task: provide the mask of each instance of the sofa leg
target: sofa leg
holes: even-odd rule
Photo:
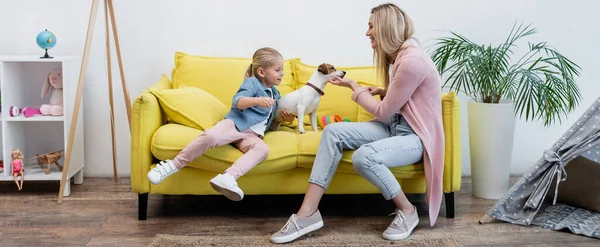
[[[455,200],[454,192],[449,192],[451,193],[444,193],[445,197],[446,213],[446,217],[449,218],[454,218],[455,216]]]
[[[146,220],[147,216],[148,195],[148,194],[149,193],[138,193],[138,219],[141,220]]]

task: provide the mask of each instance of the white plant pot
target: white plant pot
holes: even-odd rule
[[[498,199],[504,195],[509,189],[509,181],[512,158],[515,122],[514,105],[512,101],[504,101],[497,104],[480,103],[472,101],[468,101],[468,120],[470,151],[472,189],[472,194],[480,198],[491,199]]]

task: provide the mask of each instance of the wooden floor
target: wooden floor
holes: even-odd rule
[[[14,183],[0,183],[0,246],[146,246],[157,233],[188,235],[221,235],[228,234],[268,236],[282,227],[291,213],[297,210],[302,200],[302,195],[286,196],[248,196],[241,202],[234,203],[221,196],[170,196],[150,195],[147,221],[137,221],[137,194],[131,192],[130,179],[122,179],[116,183],[109,179],[85,178],[83,185],[72,185],[72,195],[64,198],[62,205],[57,203],[58,182],[25,182],[23,191],[18,191]],[[548,230],[534,226],[530,227],[518,226],[501,222],[481,225],[476,222],[495,201],[476,198],[471,195],[470,179],[464,178],[461,192],[456,193],[456,219],[445,218],[445,210],[442,204],[439,221],[434,228],[430,228],[422,196],[410,196],[411,200],[418,206],[421,222],[415,231],[451,233],[465,246],[600,246],[599,240],[568,233]],[[321,231],[340,229],[353,224],[371,224],[383,231],[393,218],[389,215],[394,206],[379,195],[333,196],[325,195],[321,205],[321,212],[324,216],[325,226]]]

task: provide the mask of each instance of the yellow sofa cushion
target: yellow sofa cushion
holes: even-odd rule
[[[317,113],[317,117],[326,116],[331,116],[335,114],[354,122],[359,121],[367,121],[374,117],[365,110],[361,114],[360,109],[363,108],[351,99],[352,91],[347,88],[334,85],[327,83],[324,89],[325,94],[321,99]],[[355,80],[362,86],[378,86],[376,78],[376,72],[374,67],[370,66],[343,67],[333,65],[338,70],[342,70],[346,71],[345,78],[349,78]],[[318,65],[311,65],[298,61],[294,61],[294,67],[295,75],[297,80],[296,89],[305,85],[312,75],[317,69]],[[310,125],[310,119],[307,114],[304,118],[304,125]],[[286,125],[292,127],[297,127],[297,121]]]
[[[297,160],[297,139],[295,134],[290,131],[276,131],[274,132],[267,132],[263,139],[269,148],[269,155],[265,160],[251,170],[248,174],[263,174],[284,171],[296,168]],[[187,145],[204,131],[172,123],[161,126],[155,133],[151,142],[151,152],[156,158],[161,160],[172,159]],[[216,172],[222,172],[244,154],[232,145],[225,145],[210,149],[203,155],[191,162],[188,166]]]
[[[193,87],[184,87],[173,89],[168,89],[158,90],[152,87],[148,89],[159,101],[161,107],[171,121],[186,126],[202,130],[208,129],[213,126],[219,121],[223,119],[228,111],[228,108],[220,101],[216,97],[201,89]]]
[[[153,84],[147,89],[150,90],[152,89],[157,91],[166,89],[170,89],[172,88],[172,84],[167,75],[163,74],[162,74],[159,80]]]
[[[200,88],[213,95],[230,109],[233,95],[236,93],[244,79],[245,72],[251,63],[251,58],[215,57],[191,55],[183,52],[175,52],[175,67],[172,71],[172,78],[173,88],[177,88],[184,84],[188,86]],[[290,92],[294,89],[293,81],[293,69],[292,61],[300,61],[299,57],[285,60],[284,65],[284,75],[280,85],[276,87],[282,95]]]

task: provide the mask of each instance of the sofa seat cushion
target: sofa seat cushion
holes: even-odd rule
[[[296,133],[298,142],[298,167],[312,169],[313,164],[318,148],[322,132],[323,131],[314,132],[310,126],[305,127],[306,133],[304,134],[300,134]],[[424,175],[423,167],[423,163],[419,163],[406,166],[391,168],[392,173],[398,178],[410,178],[419,177]],[[358,174],[355,170],[352,163],[352,156],[355,150],[345,150],[336,173]],[[290,131],[298,131],[294,129]]]
[[[296,168],[297,160],[297,141],[296,136],[293,132],[287,131],[277,131],[275,132],[268,132],[263,139],[270,149],[268,157],[262,162],[248,172],[247,175],[258,174],[264,174],[284,171]],[[188,144],[204,131],[174,123],[170,123],[159,127],[152,138],[151,147],[151,151],[154,157],[161,160],[172,159]],[[216,172],[222,172],[244,154],[230,144],[210,149],[203,155],[190,162],[187,166]]]

